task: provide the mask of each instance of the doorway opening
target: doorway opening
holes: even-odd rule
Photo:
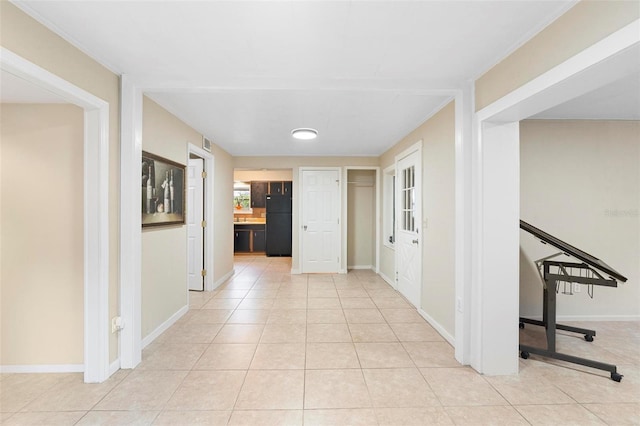
[[[109,154],[109,103],[85,91],[4,48],[0,48],[0,66],[2,70],[39,88],[54,94],[68,102],[81,108],[83,115],[83,193],[82,236],[83,253],[82,260],[84,338],[83,343],[83,361],[84,381],[88,383],[105,381],[117,367],[110,368],[109,301]],[[21,366],[13,371],[49,372],[64,371],[64,365],[42,365],[31,364]],[[3,365],[3,371],[8,371]]]
[[[234,169],[233,199],[229,206],[233,211],[233,215],[234,243],[234,255],[239,256],[251,255],[261,257],[291,257],[293,252],[292,235],[293,231],[292,226],[294,200],[293,169]]]
[[[346,167],[346,189],[343,194],[347,197],[344,203],[346,207],[346,218],[343,232],[345,236],[346,254],[346,270],[363,269],[370,269],[377,273],[379,269],[379,237],[380,233],[379,220],[380,203],[379,198],[379,168]]]

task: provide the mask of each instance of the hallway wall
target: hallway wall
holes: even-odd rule
[[[0,184],[0,264],[1,324],[0,365],[80,365],[84,363],[83,348],[84,301],[83,264],[83,169],[84,119],[83,110],[73,105],[63,104],[0,104]]]
[[[423,276],[422,281],[421,309],[453,337],[455,335],[455,200],[455,104],[453,100],[418,128],[406,136],[397,144],[380,157],[381,170],[395,163],[395,156],[422,139],[422,199],[423,219],[422,230],[423,234],[422,243]],[[395,276],[395,252],[381,241],[381,273],[392,280]],[[392,202],[383,198],[382,203]]]

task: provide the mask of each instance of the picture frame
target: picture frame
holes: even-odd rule
[[[186,166],[148,152],[143,151],[141,167],[142,179],[142,204],[141,208],[142,220],[142,227],[181,225],[185,225],[185,174]]]

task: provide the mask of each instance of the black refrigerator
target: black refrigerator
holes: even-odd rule
[[[267,194],[266,199],[266,256],[291,256],[292,238],[292,198],[290,194],[280,195],[282,194]]]

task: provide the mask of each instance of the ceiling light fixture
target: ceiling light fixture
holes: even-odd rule
[[[292,136],[297,139],[302,140],[309,140],[314,139],[318,136],[318,131],[314,129],[310,128],[298,128],[291,131]]]

